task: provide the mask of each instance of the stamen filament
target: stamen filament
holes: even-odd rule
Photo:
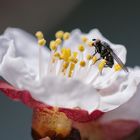
[[[97,57],[95,56],[92,57],[93,64],[95,64],[97,61]]]
[[[38,38],[38,43],[39,47],[37,48],[39,48],[38,53],[38,73],[39,79],[42,79],[43,77],[43,73],[44,75],[45,69],[43,63],[43,54],[42,50],[43,52],[42,47],[45,46],[46,42],[46,41],[43,36],[43,33],[39,31],[36,33],[37,40]]]
[[[71,63],[70,66],[68,77],[72,77],[73,71],[74,73],[75,64],[73,63]]]

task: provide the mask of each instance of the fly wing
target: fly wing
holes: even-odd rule
[[[114,53],[112,49],[111,49],[109,44],[103,41],[102,44],[104,47],[110,51],[110,53],[116,61],[122,68],[124,71],[128,72],[128,69],[127,68],[118,56]]]
[[[122,68],[124,71],[128,72],[128,69],[127,68],[118,56],[111,50],[110,51],[110,52],[113,57],[116,61]]]

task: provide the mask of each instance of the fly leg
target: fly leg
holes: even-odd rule
[[[108,68],[108,67],[112,68],[113,64],[114,64],[112,60],[111,62],[110,56],[107,56],[103,57],[103,59],[99,65],[99,69],[101,76],[104,68]]]
[[[97,50],[96,49],[94,54],[92,54],[93,58],[97,53]]]
[[[109,57],[108,56],[104,58],[105,62],[104,65],[100,71],[100,75],[102,75],[104,67],[105,68],[109,68],[107,67],[112,68],[114,64],[114,61],[111,60],[113,59],[108,59]]]
[[[91,65],[93,65],[98,61],[102,59],[101,57],[97,59],[96,56],[93,56],[92,61],[93,61]]]

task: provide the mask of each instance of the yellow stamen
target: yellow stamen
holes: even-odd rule
[[[80,65],[81,67],[85,67],[86,65],[86,63],[83,59],[81,62],[80,60]]]
[[[63,61],[68,61],[70,56],[71,56],[71,49],[69,48],[62,48],[61,51],[62,55],[61,53],[61,59],[65,60]]]
[[[68,40],[70,36],[70,33],[69,32],[65,32],[63,35],[63,39],[66,40]]]
[[[106,64],[106,61],[107,60],[103,59],[98,66],[100,73]]]
[[[35,36],[36,36],[38,40],[42,39],[44,37],[42,32],[41,31],[37,31],[39,32],[36,32]]]
[[[63,41],[59,38],[58,37],[55,41],[57,46],[61,44],[62,42]]]
[[[89,46],[89,47],[93,47],[93,43],[94,42],[90,41],[87,43]]]
[[[78,59],[73,56],[71,56],[70,58],[69,56],[69,61],[72,62],[76,64],[78,61]]]
[[[70,63],[71,61],[70,65],[69,74],[68,72],[68,77],[72,77],[72,75],[74,71],[75,66],[78,61],[78,59],[76,58],[78,54],[77,52],[73,52],[73,55],[70,57],[69,58]]]
[[[39,39],[38,42],[39,46],[44,46],[46,44],[46,40],[43,38],[41,39]]]
[[[97,60],[97,57],[95,56],[92,57],[93,64],[95,64]]]
[[[115,72],[116,71],[120,71],[122,68],[119,64],[115,64],[114,67]]]
[[[73,52],[73,57],[75,57],[76,58],[78,54],[78,52]]]
[[[92,59],[92,55],[89,54],[86,56],[87,60],[91,60]]]
[[[51,41],[50,44],[50,49],[54,51],[57,49],[57,45],[55,41]]]
[[[69,61],[76,64],[78,61],[77,57],[78,53],[77,52],[73,52],[73,55],[69,57]]]
[[[72,77],[73,71],[74,73],[75,63],[71,63],[70,66],[70,68],[68,76],[71,77]]]
[[[60,40],[63,36],[64,32],[62,31],[58,31],[57,33],[56,31],[56,35],[55,33],[56,38],[60,38]]]
[[[88,40],[87,37],[83,36],[82,39],[82,40],[85,44]]]
[[[69,62],[63,62],[62,71],[64,74],[65,76],[66,72],[67,67],[68,69],[69,63]]]
[[[73,62],[75,58],[72,56],[70,58],[69,56],[69,61]]]
[[[55,52],[54,55],[54,57],[60,58],[60,53],[59,52]]]
[[[66,61],[63,65],[63,68],[66,69],[67,68],[69,63],[67,62]]]
[[[78,50],[81,52],[83,52],[85,49],[83,45],[79,45]]]

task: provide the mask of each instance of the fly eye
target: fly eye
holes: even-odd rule
[[[91,39],[94,41],[96,41],[96,39]]]

